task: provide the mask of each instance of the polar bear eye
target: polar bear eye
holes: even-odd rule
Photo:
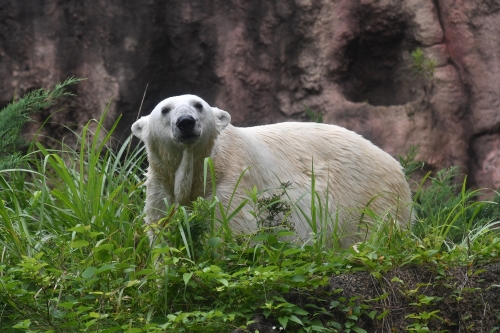
[[[171,109],[171,107],[165,106],[164,107],[163,106],[161,110],[162,114],[166,115],[164,114],[167,114]]]
[[[193,106],[199,111],[202,111],[203,107],[203,105],[199,102],[195,102]]]

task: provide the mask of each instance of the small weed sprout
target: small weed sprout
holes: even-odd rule
[[[414,74],[419,78],[427,80],[432,80],[437,64],[434,59],[429,59],[422,50],[421,48],[417,48],[417,49],[411,52],[413,62],[411,68]]]
[[[281,192],[267,197],[259,198],[257,204],[259,211],[263,211],[264,217],[260,216],[257,222],[258,229],[262,228],[266,230],[272,229],[276,229],[277,227],[281,227],[291,231],[295,231],[295,227],[289,218],[292,211],[290,204],[284,199],[286,196],[286,190],[293,184],[290,182],[283,182],[280,187]]]
[[[415,81],[422,83],[422,88],[424,92],[426,98],[429,96],[434,86],[434,74],[437,64],[434,59],[429,59],[422,50],[421,48],[417,48],[417,49],[411,52],[412,63],[410,66],[410,71],[412,74]]]
[[[321,113],[314,112],[313,110],[308,107],[309,106],[304,105],[305,110],[306,114],[311,121],[314,122],[319,123],[323,123],[323,117]]]
[[[425,163],[416,159],[420,145],[415,145],[410,147],[405,156],[398,155],[397,157],[399,162],[404,170],[405,175],[406,179],[409,179],[411,175],[415,173],[418,170],[423,168]]]

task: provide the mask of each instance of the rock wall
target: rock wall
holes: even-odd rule
[[[69,76],[87,77],[74,89],[79,97],[68,100],[66,111],[54,114],[44,133],[58,138],[65,134],[56,123],[81,125],[93,117],[97,117],[110,101],[109,122],[124,114],[117,138],[128,134],[130,125],[137,116],[145,90],[141,114],[147,114],[161,99],[183,93],[193,93],[230,112],[236,125],[247,126],[290,120],[305,120],[304,105],[323,114],[325,121],[353,129],[392,154],[403,154],[410,145],[420,144],[420,158],[427,161],[429,169],[434,170],[453,165],[461,165],[472,186],[498,188],[500,182],[500,0],[304,0],[268,1],[252,0],[82,1],[3,0],[0,4],[0,107],[15,96],[41,86],[49,87]]]

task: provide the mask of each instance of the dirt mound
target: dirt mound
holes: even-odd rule
[[[335,321],[343,327],[348,327],[349,322],[368,332],[405,332],[411,329],[427,327],[432,332],[444,331],[449,332],[492,332],[500,327],[500,264],[496,263],[481,267],[467,267],[451,268],[442,270],[430,265],[411,266],[398,268],[378,276],[365,272],[338,275],[330,278],[328,288],[309,293],[291,293],[284,297],[290,302],[300,305],[303,309],[310,310],[323,308],[328,315],[322,315],[324,321],[331,320]],[[280,327],[279,323],[271,322],[259,317],[256,322],[247,328],[247,332],[278,332],[272,327]]]

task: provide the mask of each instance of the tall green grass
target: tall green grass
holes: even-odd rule
[[[461,185],[457,184],[455,180],[460,174],[460,170],[456,167],[438,171],[435,177],[426,176],[424,180],[430,181],[429,187],[420,187],[414,196],[416,213],[419,218],[414,226],[413,231],[416,238],[438,250],[445,249],[450,250],[458,246],[470,246],[471,242],[481,242],[489,239],[488,234],[494,235],[500,222],[500,198],[497,193],[490,201],[478,201],[477,198],[482,194],[483,190],[467,190],[467,177],[465,177]]]
[[[0,205],[0,213],[4,222],[0,240],[0,244],[9,251],[14,250],[20,255],[30,255],[52,237],[60,234],[77,225],[88,226],[101,237],[107,238],[130,248],[136,247],[142,240],[138,239],[137,228],[141,223],[142,199],[141,176],[144,172],[141,168],[145,159],[142,147],[130,149],[130,138],[116,151],[110,148],[111,134],[117,124],[118,120],[109,132],[105,132],[102,123],[106,113],[100,119],[91,120],[77,137],[79,149],[75,150],[62,142],[59,149],[47,148],[37,142],[29,154],[29,159],[25,169],[6,170],[0,171],[0,183],[2,187],[2,201]],[[9,246],[12,242],[20,246],[15,247]]]

